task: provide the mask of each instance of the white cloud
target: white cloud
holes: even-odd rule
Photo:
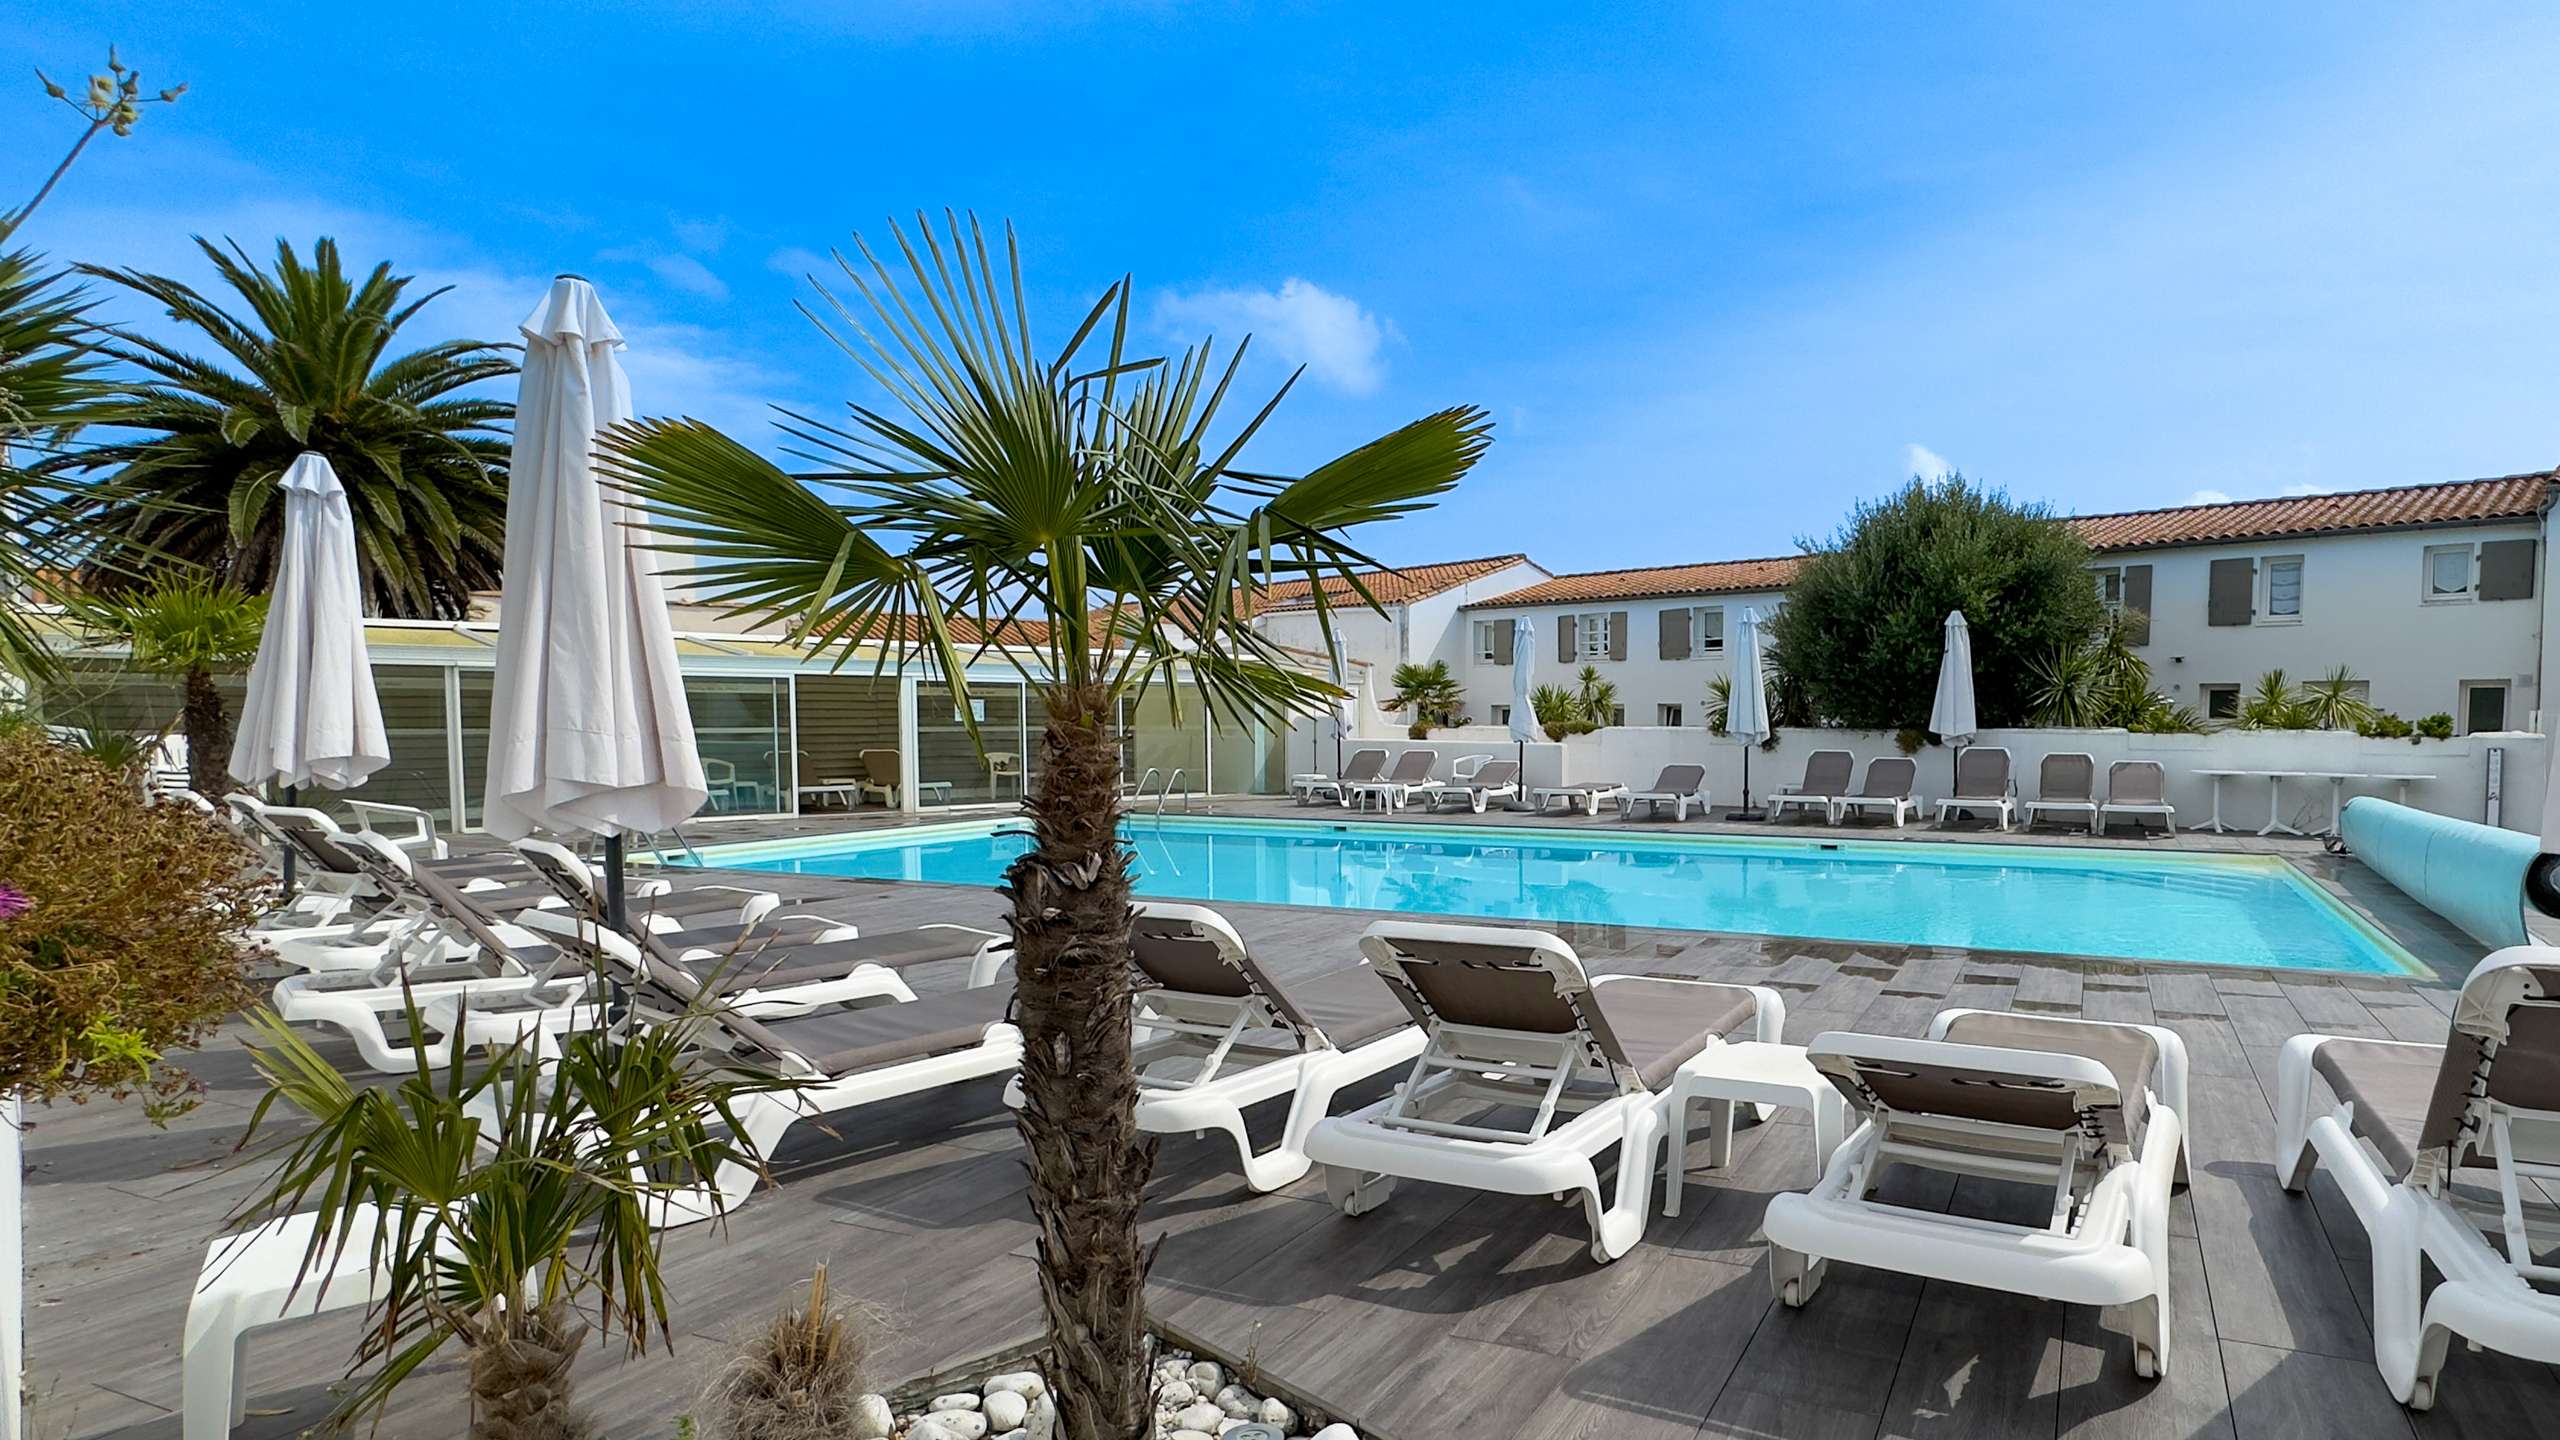
[[[725,220],[694,220],[674,219],[670,224],[679,244],[689,251],[706,254],[718,252],[725,242],[729,226]]]
[[[681,290],[710,299],[719,300],[728,298],[729,291],[725,282],[700,261],[689,255],[677,254],[657,254],[646,257],[644,262],[660,279]]]
[[[784,247],[774,251],[766,257],[767,268],[795,279],[811,275],[823,275],[835,272],[837,268],[829,256],[801,247]]]
[[[2195,491],[2178,503],[2188,506],[2198,506],[2231,503],[2234,497],[2224,491],[2208,488],[2203,488]]]
[[[1371,394],[1382,384],[1386,368],[1381,350],[1392,329],[1355,301],[1298,277],[1289,277],[1276,291],[1235,289],[1166,294],[1157,301],[1156,321],[1162,327],[1250,332],[1256,341],[1330,386],[1354,394]]]
[[[1927,479],[1934,480],[1953,473],[1956,467],[1942,456],[1922,444],[1914,442],[1905,446],[1905,469],[1912,475]]]

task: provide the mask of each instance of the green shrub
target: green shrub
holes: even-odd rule
[[[158,1117],[191,1103],[197,1082],[161,1057],[193,1044],[248,997],[244,932],[272,897],[241,846],[217,821],[183,806],[147,803],[131,777],[47,739],[33,727],[0,728],[0,1087],[35,1101],[144,1094]]]
[[[2454,737],[2454,725],[2452,717],[2448,713],[2438,712],[2424,717],[2416,722],[2414,728],[2420,738],[2447,740]]]
[[[2409,721],[2388,710],[2376,710],[2365,720],[2355,725],[2355,733],[2366,738],[2397,739],[2415,737],[2415,729]]]
[[[1884,500],[1858,505],[1842,530],[1806,562],[1766,630],[1815,714],[1846,727],[1889,730],[1927,723],[1935,690],[1947,614],[1962,610],[1972,638],[1978,719],[1987,729],[2022,723],[2031,715],[2031,670],[2037,660],[2081,644],[2099,629],[2104,613],[2087,570],[2088,546],[2040,506],[2024,505],[1956,476],[1941,482],[1915,481]]]

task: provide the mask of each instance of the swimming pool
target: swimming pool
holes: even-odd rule
[[[1738,932],[1806,938],[2393,975],[2425,972],[2404,949],[2276,856],[2157,854],[2093,848],[1515,830],[1468,826],[1170,818],[1129,822],[1138,894],[1145,897]],[[1028,843],[1012,819],[714,847],[706,864],[862,878],[989,886]]]

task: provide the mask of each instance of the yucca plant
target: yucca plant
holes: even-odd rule
[[[594,1433],[573,1405],[569,1368],[590,1331],[581,1304],[634,1355],[645,1351],[652,1335],[674,1344],[655,1219],[679,1192],[718,1204],[710,1179],[724,1163],[759,1163],[736,1143],[736,1099],[786,1082],[697,1063],[702,1015],[689,1012],[652,1025],[573,1031],[545,1058],[521,1044],[486,1056],[457,1046],[449,1065],[432,1062],[414,1001],[407,1017],[416,1048],[416,1071],[387,1086],[348,1077],[270,1010],[249,1012],[250,1057],[268,1088],[251,1117],[250,1138],[280,1108],[309,1123],[280,1149],[273,1173],[233,1217],[244,1224],[309,1210],[317,1217],[302,1263],[303,1283],[317,1286],[350,1246],[368,1246],[377,1296],[350,1366],[340,1419],[380,1414],[398,1386],[451,1342],[470,1350],[471,1440],[577,1440]]]
[[[1585,665],[1577,673],[1574,690],[1574,700],[1581,720],[1591,729],[1603,728],[1610,724],[1617,704],[1617,688],[1614,683],[1604,678],[1595,666]]]
[[[1017,965],[1015,1017],[1024,1034],[1020,1118],[1061,1423],[1071,1440],[1121,1440],[1144,1433],[1151,1416],[1136,1213],[1154,1149],[1136,1130],[1128,941],[1131,892],[1115,731],[1121,700],[1160,684],[1222,721],[1247,725],[1314,711],[1340,692],[1250,625],[1250,595],[1275,581],[1337,579],[1374,610],[1349,530],[1416,512],[1460,480],[1490,440],[1484,411],[1454,407],[1406,425],[1294,478],[1246,468],[1244,452],[1291,385],[1230,426],[1221,423],[1246,347],[1217,362],[1208,343],[1159,360],[1130,349],[1128,280],[1109,285],[1061,345],[1044,351],[1034,340],[1017,244],[1008,230],[999,270],[979,222],[946,214],[943,226],[892,227],[895,269],[856,239],[858,259],[838,256],[850,301],[821,285],[811,314],[889,398],[852,404],[842,426],[796,417],[787,428],[822,472],[795,477],[699,421],[646,422],[608,439],[619,472],[671,547],[693,553],[693,583],[737,612],[789,622],[815,648],[882,644],[895,664],[919,659],[964,693],[968,658],[958,637],[1027,616],[1047,628],[999,654],[1042,699],[1046,720],[1028,808],[1034,843],[1003,876]],[[1327,583],[1315,583],[1316,621],[1331,643]]]
[[[1549,683],[1534,686],[1530,697],[1532,713],[1541,729],[1552,740],[1560,741],[1571,735],[1589,733],[1593,728],[1584,717],[1575,692],[1562,685]]]
[[[2355,730],[2371,722],[2377,713],[2362,692],[2363,683],[2354,677],[2349,667],[2341,665],[2325,676],[2302,684],[2295,698],[2302,718],[2309,727],[2326,730]]]
[[[281,476],[307,450],[327,458],[349,494],[362,587],[374,614],[459,619],[473,590],[496,586],[502,561],[511,402],[463,391],[513,374],[517,367],[499,348],[474,340],[452,340],[393,355],[392,342],[443,289],[415,297],[386,261],[358,281],[345,272],[334,240],[319,240],[308,263],[281,240],[272,272],[256,265],[235,245],[228,250],[199,238],[196,242],[246,314],[240,318],[184,282],[136,271],[81,267],[149,301],[218,350],[218,361],[121,329],[105,348],[136,377],[85,412],[88,419],[117,427],[116,439],[38,467],[48,478],[105,477],[83,514],[105,537],[84,567],[84,581],[106,591],[165,555],[248,590],[262,593],[272,576],[282,532]]]
[[[128,642],[135,667],[175,679],[181,684],[181,729],[188,740],[189,785],[201,795],[218,796],[233,788],[227,770],[233,738],[233,720],[214,680],[215,671],[254,660],[263,629],[266,601],[201,577],[160,580],[147,589],[112,601],[84,601],[79,609],[90,625]]]
[[[2311,728],[2298,691],[2280,667],[2263,674],[2240,706],[2237,723],[2239,728],[2253,730],[2289,730]]]

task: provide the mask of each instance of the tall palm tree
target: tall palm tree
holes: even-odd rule
[[[187,739],[190,788],[204,796],[220,796],[238,787],[227,771],[234,738],[234,723],[214,679],[214,672],[254,661],[263,631],[267,600],[204,579],[163,577],[144,590],[111,601],[82,603],[91,625],[128,642],[135,667],[181,683],[181,728]]]
[[[50,473],[112,471],[86,513],[108,536],[83,573],[111,590],[136,552],[156,550],[254,593],[266,589],[282,538],[279,480],[296,455],[310,450],[327,457],[346,487],[355,523],[359,570],[371,608],[381,615],[460,618],[472,590],[496,585],[502,560],[510,402],[459,392],[515,373],[515,362],[486,342],[454,339],[393,356],[394,338],[442,289],[409,300],[410,280],[379,264],[359,283],[345,273],[334,240],[318,240],[308,264],[280,240],[273,272],[199,237],[196,241],[248,314],[239,319],[186,283],[137,271],[81,267],[152,301],[219,350],[222,360],[201,358],[162,341],[119,329],[106,351],[140,373],[87,417],[131,432],[82,454],[47,462]]]
[[[21,607],[27,602],[59,603],[61,571],[77,553],[79,533],[59,494],[29,469],[54,455],[96,393],[98,360],[91,347],[90,301],[60,274],[47,272],[36,254],[23,250],[0,254],[0,670],[33,677],[50,671],[50,658]]]
[[[884,408],[855,402],[843,427],[801,420],[788,427],[829,471],[796,478],[700,422],[646,422],[609,439],[619,470],[670,545],[695,552],[694,581],[742,612],[790,621],[820,648],[875,642],[965,688],[964,637],[1017,618],[1046,619],[1037,643],[1001,652],[1046,704],[1038,785],[1026,802],[1036,843],[1003,878],[1017,958],[1016,1017],[1025,1037],[1020,1114],[1061,1422],[1071,1440],[1122,1440],[1144,1434],[1152,1418],[1143,1347],[1144,1258],[1135,1220],[1154,1149],[1136,1130],[1129,971],[1130,857],[1118,834],[1121,777],[1114,725],[1122,699],[1157,684],[1234,724],[1312,711],[1338,692],[1249,626],[1253,585],[1338,576],[1372,606],[1346,529],[1415,512],[1459,480],[1490,440],[1483,411],[1455,408],[1415,421],[1293,479],[1244,469],[1239,457],[1288,386],[1221,440],[1211,436],[1244,350],[1214,365],[1207,344],[1168,360],[1137,359],[1126,348],[1130,281],[1109,285],[1063,346],[1044,354],[1034,346],[1014,237],[997,272],[977,220],[946,216],[944,231],[892,229],[904,279],[856,240],[863,264],[839,257],[858,305],[820,290],[837,323],[811,313],[891,398]],[[1320,623],[1331,628],[1324,584],[1315,585]]]

